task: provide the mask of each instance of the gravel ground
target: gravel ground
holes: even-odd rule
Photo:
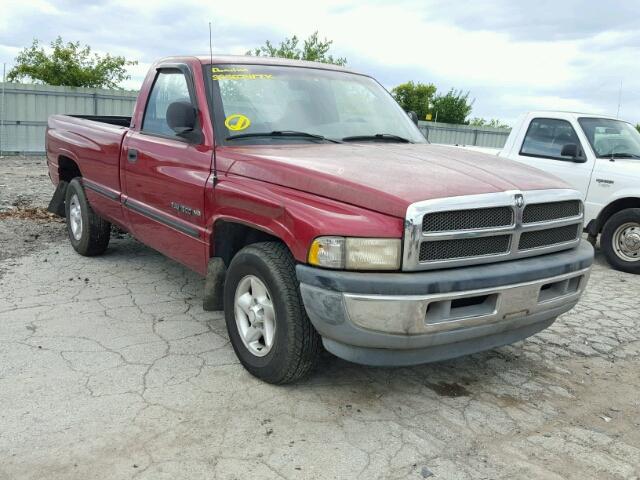
[[[47,214],[45,210],[53,193],[53,187],[48,177],[45,158],[39,157],[5,157],[0,159],[0,226],[0,261],[7,259],[14,259],[66,238],[66,232],[63,220]],[[2,267],[0,267],[0,277],[2,274]]]
[[[516,478],[637,479],[640,475],[640,299],[640,278],[611,270],[598,256],[587,292],[578,307],[561,317],[551,328],[523,342],[460,359],[411,368],[388,369],[359,367],[326,355],[314,376],[294,386],[276,387],[261,383],[246,373],[238,363],[229,344],[221,312],[204,312],[201,307],[203,279],[126,236],[114,239],[106,255],[90,259],[75,255],[64,237],[64,224],[42,220],[17,219],[0,217],[1,242],[0,319],[0,479],[270,479],[407,479],[512,479]],[[22,208],[45,206],[52,191],[40,159],[1,159],[0,164],[0,205],[11,205],[20,198]]]

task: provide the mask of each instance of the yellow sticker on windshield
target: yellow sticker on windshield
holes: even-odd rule
[[[212,70],[213,73],[233,73],[244,72],[248,72],[250,71],[246,68],[241,68],[237,67],[223,68],[213,67]]]
[[[234,131],[238,131],[243,130],[247,128],[252,124],[249,118],[241,114],[233,114],[226,117],[225,122],[225,126],[230,130]]]
[[[240,67],[228,67],[222,68],[216,67],[212,67],[211,71],[212,73],[212,79],[216,81],[221,80],[245,80],[268,79],[272,79],[274,74],[259,74],[251,73],[248,68]]]
[[[214,74],[211,79],[215,81],[222,80],[247,80],[268,79],[272,79],[274,75],[270,74]]]

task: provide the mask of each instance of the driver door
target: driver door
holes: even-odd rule
[[[520,142],[520,150],[515,152],[514,159],[521,162],[557,176],[581,192],[584,200],[588,191],[594,160],[591,150],[584,148],[585,142],[581,140],[572,125],[567,120],[552,118],[533,118],[526,132]],[[567,145],[577,145],[579,154],[574,158],[568,155],[563,155],[563,148]]]
[[[204,214],[205,185],[211,173],[211,151],[175,133],[168,125],[166,117],[167,108],[172,102],[187,101],[197,106],[194,88],[191,79],[184,70],[171,68],[158,70],[148,98],[141,126],[137,126],[123,141],[121,167],[123,178],[124,204],[132,234],[142,242],[197,271],[201,271],[207,257]]]

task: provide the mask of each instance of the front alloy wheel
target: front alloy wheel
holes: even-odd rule
[[[234,256],[227,270],[224,285],[225,320],[231,343],[239,360],[251,374],[269,383],[278,384],[291,383],[307,375],[316,364],[321,347],[321,339],[308,318],[301,297],[295,269],[296,263],[288,248],[281,242],[262,242],[244,247]]]
[[[250,353],[259,357],[267,355],[270,351],[273,345],[276,327],[275,313],[270,293],[264,283],[254,275],[246,275],[238,284],[235,294],[235,320],[241,340]]]

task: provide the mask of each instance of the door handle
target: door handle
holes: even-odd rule
[[[138,151],[135,149],[128,149],[127,154],[127,158],[130,163],[134,163],[137,162],[138,156]]]

